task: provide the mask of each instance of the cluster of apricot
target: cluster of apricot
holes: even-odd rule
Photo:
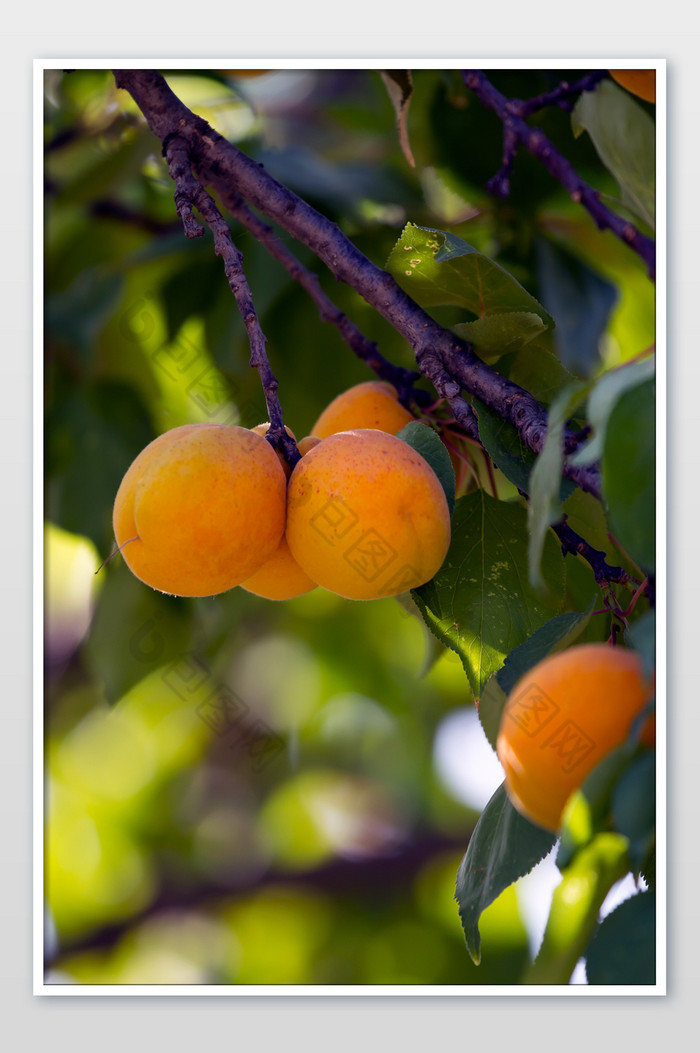
[[[281,600],[301,595],[319,585],[348,599],[370,599],[395,595],[429,581],[443,563],[450,541],[450,517],[446,497],[436,474],[425,459],[395,435],[413,417],[400,403],[392,385],[374,380],[345,391],[324,410],[309,435],[297,445],[302,456],[293,471],[265,438],[269,423],[252,429],[208,423],[177,427],[158,437],[139,454],[124,476],[115,499],[113,525],[117,544],[133,574],[156,590],[180,596],[210,596],[238,586],[266,598]]]

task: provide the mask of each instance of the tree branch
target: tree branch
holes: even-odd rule
[[[380,353],[375,342],[369,340],[349,318],[345,313],[338,308],[322,289],[317,275],[307,269],[277,236],[272,228],[250,209],[246,203],[221,181],[213,180],[212,184],[228,211],[262,243],[273,258],[280,262],[287,272],[305,291],[318,308],[321,320],[334,325],[353,352],[373,370],[376,375],[394,385],[403,404],[415,403],[426,407],[431,402],[431,395],[426,391],[415,387],[414,382],[422,375],[418,372],[404,369],[392,363]]]
[[[247,330],[251,349],[250,363],[259,373],[265,397],[270,423],[266,437],[273,447],[282,449],[288,464],[293,468],[300,458],[296,443],[285,429],[282,410],[277,393],[278,383],[272,371],[266,351],[266,339],[262,331],[242,265],[242,255],[233,243],[229,227],[210,196],[193,176],[186,141],[176,136],[170,136],[164,149],[170,172],[176,187],[175,200],[177,211],[183,222],[186,235],[190,238],[201,237],[204,232],[192,213],[192,208],[196,207],[212,231],[216,254],[222,258],[227,278]]]
[[[521,115],[529,112],[527,103],[523,104],[517,100],[513,103],[495,88],[481,70],[462,70],[465,85],[476,94],[482,104],[495,112],[504,124],[504,148],[502,168],[488,184],[490,191],[505,198],[509,191],[509,179],[517,144],[521,145],[533,156],[539,159],[554,178],[567,190],[574,201],[579,202],[589,213],[600,229],[608,229],[637,253],[644,262],[652,281],[655,273],[655,245],[653,240],[645,236],[630,222],[620,217],[601,202],[599,194],[581,178],[567,159],[557,150],[541,130],[529,126]],[[535,101],[538,109],[542,97]]]
[[[412,347],[422,374],[432,381],[438,371],[435,363],[465,390],[471,393],[516,427],[526,445],[538,453],[542,450],[547,426],[547,412],[531,395],[481,361],[469,345],[438,324],[399,287],[392,276],[369,261],[333,223],[268,174],[261,165],[246,156],[190,110],[175,96],[162,76],[156,70],[114,70],[117,86],[129,91],[154,132],[167,148],[168,139],[175,135],[185,140],[202,179],[224,181],[237,193],[315,253],[339,279],[350,285],[400,333]],[[596,467],[578,468],[566,465],[565,474],[587,491],[600,498],[599,476]]]

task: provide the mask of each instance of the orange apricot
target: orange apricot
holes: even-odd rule
[[[113,514],[114,533],[124,559],[137,578],[159,591],[184,596],[211,596],[240,584],[262,565],[276,549],[283,534],[285,519],[285,475],[271,446],[262,437],[242,427],[213,424],[195,424],[174,428],[155,439],[138,455],[125,474],[116,495]]]
[[[292,555],[284,535],[278,547],[270,558],[248,579],[241,584],[242,588],[256,595],[273,600],[287,600],[303,594],[316,588],[316,584],[301,568]],[[298,449],[302,457],[322,440],[314,436],[307,436],[298,442]],[[285,460],[282,465],[288,471]]]
[[[648,102],[655,102],[655,85],[656,71],[652,69],[625,69],[621,70],[608,70],[615,81],[632,93]]]
[[[505,787],[512,804],[531,821],[548,829],[558,831],[566,802],[600,760],[626,740],[634,720],[653,696],[653,684],[645,679],[640,655],[632,650],[600,643],[580,644],[545,658],[521,678],[510,694],[503,712],[497,742],[497,753],[505,772]],[[648,742],[648,721],[641,739]]]
[[[377,429],[394,435],[415,418],[398,401],[397,391],[390,383],[382,381],[368,381],[353,386],[333,399],[319,417],[312,429],[312,434],[321,438],[325,438],[335,433],[352,429]]]
[[[442,565],[450,543],[450,515],[443,488],[428,462],[402,440],[380,430],[358,429],[331,435],[310,450],[295,467],[288,484],[286,537],[293,556],[309,577],[323,587],[348,599],[369,599],[396,595],[429,581]]]

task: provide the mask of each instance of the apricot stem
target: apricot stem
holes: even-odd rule
[[[119,553],[122,551],[125,546],[135,540],[139,540],[139,536],[137,534],[134,538],[130,538],[119,546],[116,546],[110,554],[103,560],[95,571],[95,575],[109,562]]]

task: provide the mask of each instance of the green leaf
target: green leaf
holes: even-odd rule
[[[640,361],[633,362],[621,368],[607,372],[595,383],[587,400],[587,418],[592,428],[593,434],[590,440],[573,455],[570,460],[573,465],[583,465],[592,463],[602,456],[607,425],[610,415],[622,395],[627,391],[652,378],[655,373],[655,363],[653,355]]]
[[[547,331],[547,327],[540,316],[532,312],[514,311],[498,314],[492,314],[453,326],[453,331],[462,338],[472,344],[475,351],[484,362],[491,363],[497,361],[502,355],[517,351]]]
[[[481,914],[505,888],[527,873],[548,854],[555,842],[556,835],[530,823],[510,803],[502,784],[486,805],[470,838],[467,850],[458,871],[455,895],[469,953],[475,964],[479,964],[481,955],[478,923]]]
[[[526,511],[520,504],[500,502],[479,491],[458,500],[452,522],[452,542],[443,566],[431,582],[412,592],[428,626],[438,638],[460,656],[474,695],[477,699],[489,676],[499,668],[508,654],[559,611],[565,579],[562,551],[552,535],[546,540],[543,561],[543,574],[550,593],[545,595],[535,592],[528,581]]]
[[[539,238],[537,245],[537,270],[540,293],[557,320],[557,327],[553,334],[554,349],[565,367],[577,376],[589,377],[601,361],[601,340],[608,326],[611,313],[617,298],[616,287],[581,259],[549,239]]]
[[[404,229],[387,262],[387,268],[394,276],[399,284],[423,307],[450,305],[463,307],[479,318],[490,314],[516,312],[535,313],[546,326],[553,326],[553,320],[535,298],[525,290],[509,272],[455,235],[409,223]]]
[[[455,507],[455,475],[451,460],[444,444],[433,429],[417,421],[413,421],[406,425],[397,433],[397,437],[409,445],[426,460],[437,476],[444,490],[451,516]]]
[[[381,70],[380,75],[384,83],[395,111],[399,142],[403,153],[411,167],[416,167],[409,141],[407,123],[408,111],[413,91],[413,83],[411,70]]]
[[[655,564],[655,407],[654,382],[650,380],[623,394],[608,419],[601,468],[604,497],[608,506],[611,531],[622,546],[645,571],[653,572]]]
[[[642,656],[643,663],[646,676],[651,676],[655,668],[655,634],[656,630],[655,623],[655,609],[649,609],[625,631],[625,641]]]
[[[477,414],[480,439],[493,462],[518,489],[527,494],[530,490],[530,473],[537,459],[537,454],[523,442],[518,431],[514,426],[477,399],[473,397],[471,401]],[[560,492],[560,500],[564,501],[577,489],[576,484],[567,479],[561,479]]]
[[[650,892],[641,892],[622,903],[604,919],[590,944],[586,957],[586,975],[589,985],[653,985],[656,979],[655,956],[656,915],[654,894]]]
[[[561,517],[561,489],[563,458],[563,434],[565,425],[573,411],[582,400],[587,389],[586,385],[575,381],[557,396],[549,410],[547,432],[544,446],[530,474],[530,501],[528,507],[528,525],[530,533],[529,556],[529,580],[535,589],[543,588],[544,583],[540,565],[542,549],[549,526]]]
[[[585,950],[595,929],[601,906],[613,885],[624,876],[628,869],[625,838],[610,832],[602,832],[578,853],[555,889],[542,943],[535,962],[526,972],[522,980],[523,984],[567,984],[578,960]]]
[[[483,690],[479,707],[479,717],[489,743],[495,749],[503,708],[509,695],[521,677],[546,656],[570,645],[580,634],[589,622],[593,607],[592,602],[587,612],[581,613],[575,612],[558,615],[548,621],[523,643],[516,647],[506,658],[502,667],[490,677]]]
[[[601,81],[594,91],[581,94],[572,114],[572,126],[577,137],[584,130],[588,132],[601,159],[620,187],[623,203],[653,229],[655,216],[655,127],[653,119],[635,99],[611,80]]]
[[[628,838],[631,863],[636,869],[641,866],[654,842],[655,834],[656,762],[654,751],[644,750],[626,769],[615,786],[612,798],[612,814],[615,829]]]

